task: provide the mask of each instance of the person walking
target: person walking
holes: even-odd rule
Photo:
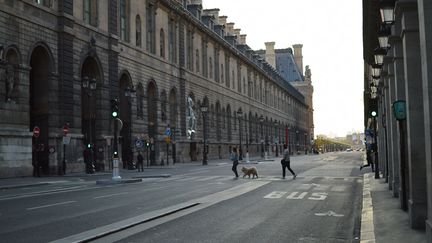
[[[141,152],[138,152],[137,159],[137,164],[138,172],[141,171],[143,172],[143,159],[144,159],[142,155],[141,156]]]
[[[360,172],[364,167],[368,167],[370,166],[372,170],[373,173],[374,171],[374,166],[373,162],[372,153],[374,152],[374,148],[375,148],[374,144],[368,144],[366,150],[366,156],[367,164],[365,165],[361,165],[360,168]]]
[[[237,166],[239,162],[238,163],[239,156],[237,152],[237,148],[235,146],[232,150],[231,155],[230,153],[230,158],[233,163],[232,170],[234,173],[236,178],[238,178]]]
[[[288,148],[286,144],[284,146],[283,157],[283,159],[281,160],[283,176],[283,179],[285,179],[286,171],[286,167],[292,173],[293,177],[294,180],[297,176],[291,168],[290,165],[290,157]]]

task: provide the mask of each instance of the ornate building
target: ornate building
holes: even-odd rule
[[[203,10],[201,1],[148,0],[109,0],[105,1],[85,0],[0,0],[0,147],[0,177],[32,175],[33,164],[39,164],[42,175],[85,171],[85,161],[95,161],[95,170],[110,170],[113,151],[113,119],[110,114],[111,100],[118,99],[121,124],[119,149],[124,168],[132,168],[132,162],[139,150],[146,154],[150,164],[157,164],[201,160],[206,143],[209,158],[226,158],[232,146],[240,146],[243,154],[260,155],[265,151],[280,151],[282,143],[290,144],[291,148],[298,143],[307,145],[308,141],[294,141],[295,131],[308,131],[308,106],[303,95],[286,82],[270,65],[256,56],[246,43],[246,36],[215,9]],[[140,141],[145,141],[142,148]]]
[[[305,101],[308,107],[307,110],[307,131],[296,131],[296,136],[304,137],[304,141],[309,141],[305,144],[296,144],[297,150],[309,150],[313,148],[308,146],[309,142],[313,143],[314,138],[313,97],[313,90],[311,70],[307,64],[303,73],[303,60],[302,49],[303,45],[299,44],[293,45],[294,51],[290,48],[282,49],[274,49],[275,42],[265,42],[266,49],[257,51],[255,52],[263,58],[278,71],[281,76],[301,93],[305,97]]]

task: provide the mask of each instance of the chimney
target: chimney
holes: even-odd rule
[[[238,29],[234,29],[234,36],[235,34],[238,40],[240,39],[240,33],[241,29],[237,28]]]
[[[219,23],[219,13],[220,9],[216,8],[212,9],[205,9],[204,11],[204,15],[213,15],[213,16],[215,20],[215,25],[218,25]]]
[[[227,16],[219,16],[219,24],[221,25],[225,25],[227,21]]]
[[[226,23],[226,34],[229,35],[234,35],[234,27],[235,23],[231,22],[230,23]]]
[[[275,68],[276,66],[275,49],[274,50],[275,42],[265,42],[266,49],[265,52],[265,58],[266,62],[270,64],[271,66]]]
[[[240,34],[239,44],[244,44],[245,46],[246,42],[246,37],[247,35],[246,34],[242,34],[241,36]]]
[[[295,44],[294,46],[293,44],[294,51],[294,55],[295,61],[302,75],[303,75],[303,62],[302,49],[303,45],[301,44]]]

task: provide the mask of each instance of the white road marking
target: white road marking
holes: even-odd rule
[[[292,192],[291,194],[287,196],[287,199],[293,199],[297,200],[302,199],[306,196],[308,192],[304,192],[300,193],[297,197],[296,195],[300,192]]]
[[[96,197],[92,198],[95,199],[104,198],[109,197],[121,195],[128,194],[128,192],[124,192],[122,193],[110,194]]]
[[[54,206],[63,205],[77,202],[75,201],[65,201],[67,202],[62,202],[53,204],[38,206],[36,207],[28,208],[25,210],[32,210],[44,208]]]
[[[337,217],[341,217],[345,216],[342,214],[338,214],[332,211],[327,211],[329,212],[321,213],[315,213],[316,216],[327,216],[332,217],[330,216]]]
[[[329,193],[323,192],[314,192],[306,199],[318,201],[320,200],[324,200],[327,198],[328,194]],[[309,192],[292,192],[285,198],[290,199],[299,200],[303,199],[307,196]],[[288,192],[280,191],[274,191],[264,196],[264,198],[277,199],[281,198]]]
[[[217,178],[219,178],[219,176],[207,176],[209,177],[205,177],[200,179],[194,180],[199,182],[204,181],[213,180]]]
[[[288,192],[278,191],[273,191],[273,192],[263,197],[266,198],[280,198],[286,194]]]
[[[339,192],[343,192],[347,190],[345,189],[348,187],[344,186],[333,186],[331,189],[331,191]]]
[[[0,197],[0,201],[25,198],[39,196],[54,194],[61,193],[77,191],[88,190],[92,189],[96,189],[95,187],[79,186],[75,186],[73,187],[66,187],[62,189],[49,190],[43,191],[32,192],[20,194],[10,195],[2,197]]]
[[[312,195],[307,199],[312,200],[325,200],[328,194],[329,193],[321,192],[314,192],[316,193],[312,193]]]

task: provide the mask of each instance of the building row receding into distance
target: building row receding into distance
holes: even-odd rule
[[[94,160],[94,168],[99,171],[111,171],[114,148],[114,123],[118,124],[118,149],[123,168],[133,168],[134,158],[141,152],[150,165],[199,161],[206,155],[209,159],[227,158],[232,147],[239,147],[243,156],[257,156],[280,153],[284,144],[288,143],[291,153],[305,153],[311,150],[314,135],[311,72],[307,65],[303,75],[302,45],[295,45],[291,48],[275,50],[272,42],[266,43],[266,50],[254,51],[246,43],[246,36],[223,16],[219,16],[219,9],[203,9],[202,1],[158,0],[109,0],[105,1],[85,0],[0,0],[0,177],[27,176],[34,174],[33,166],[37,165],[39,174],[46,175],[88,171],[87,163]],[[111,114],[117,105],[119,110],[118,120]]]
[[[407,212],[409,220],[407,224],[414,229],[425,230],[427,242],[432,242],[432,134],[431,125],[432,105],[432,79],[432,2],[424,0],[363,0],[363,42],[365,70],[364,83],[365,120],[366,140],[373,140],[376,145],[371,147],[375,152],[373,156],[376,168],[375,173],[375,179],[384,178],[392,195],[400,201],[399,207]]]

